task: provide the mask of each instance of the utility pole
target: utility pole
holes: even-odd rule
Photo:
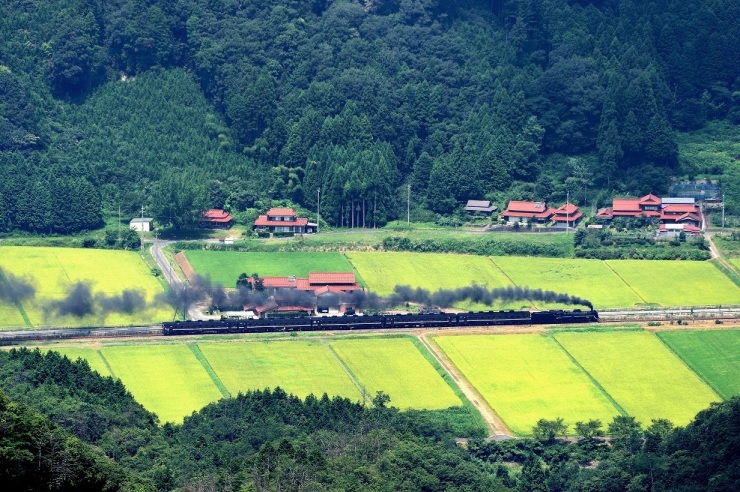
[[[407,225],[410,224],[410,184],[407,184]]]
[[[317,226],[316,233],[318,234],[320,226],[320,188],[318,188],[317,191]]]
[[[722,227],[724,230],[725,226],[725,197],[723,193],[722,198]]]
[[[141,233],[140,248],[143,253],[144,247],[144,224],[143,220],[144,216],[144,207],[142,204],[141,211],[141,221],[140,225],[141,229]]]

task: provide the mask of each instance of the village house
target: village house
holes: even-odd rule
[[[233,216],[221,209],[210,209],[203,212],[201,215],[200,221],[202,226],[210,228],[229,228],[232,224]]]
[[[479,212],[487,214],[490,214],[498,208],[494,205],[492,205],[490,201],[482,200],[468,200],[465,208],[466,212],[473,213]]]
[[[506,210],[501,214],[509,223],[524,222],[531,221],[529,222],[546,223],[552,221],[555,225],[565,227],[575,227],[583,215],[579,210],[578,206],[568,203],[556,208],[548,207],[545,202],[518,201],[510,201]]]
[[[702,219],[700,210],[693,198],[662,198],[649,194],[639,198],[614,198],[612,207],[603,208],[598,211],[596,218],[607,222],[617,217],[630,217],[635,218],[639,217],[656,218],[664,225],[673,224],[683,224],[693,227],[689,229],[693,232],[694,228],[701,230],[702,224]],[[677,228],[670,228],[671,231]]]
[[[544,223],[548,221],[552,215],[552,211],[547,206],[545,202],[517,201],[511,200],[501,215],[507,222],[511,223],[522,222],[520,223],[533,222],[537,222]]]
[[[258,232],[281,233],[293,233],[300,234],[316,232],[317,224],[309,223],[307,218],[301,218],[297,217],[297,213],[291,208],[271,208],[265,215],[261,215],[254,221],[253,228]]]

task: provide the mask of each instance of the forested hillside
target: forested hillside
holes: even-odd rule
[[[638,1],[600,0],[218,0],[9,0],[0,5],[0,163],[4,179],[0,184],[0,231],[68,232],[98,227],[120,204],[128,216],[144,205],[162,221],[184,226],[205,206],[225,206],[237,214],[282,199],[313,210],[321,188],[322,216],[330,225],[382,224],[404,212],[406,185],[410,185],[417,216],[451,213],[469,198],[563,200],[568,192],[575,203],[604,204],[615,194],[665,193],[671,177],[685,174],[677,155],[676,132],[700,129],[711,119],[740,123],[740,24],[740,4],[732,0],[710,0],[696,4],[673,0]],[[733,166],[720,176],[732,188],[740,178]],[[740,196],[727,198],[731,206],[740,207]]]
[[[374,397],[372,407],[337,397],[307,397],[304,401],[279,389],[250,392],[219,401],[186,418],[183,424],[156,426],[156,418],[135,402],[119,381],[90,371],[86,361],[72,362],[56,353],[13,349],[0,354],[0,480],[14,490],[259,490],[498,491],[737,491],[740,484],[740,397],[704,409],[686,428],[674,428],[668,420],[654,420],[644,428],[632,417],[619,415],[609,424],[593,420],[574,424],[579,440],[571,444],[557,438],[564,430],[562,420],[540,420],[532,438],[501,441],[471,440],[466,447],[455,444],[450,429],[415,411],[398,412],[381,392]],[[606,432],[612,437],[610,446],[599,438]]]

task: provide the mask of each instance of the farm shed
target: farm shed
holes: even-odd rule
[[[140,232],[148,232],[153,230],[153,218],[134,218],[129,222],[130,229]]]
[[[490,201],[480,200],[468,200],[466,205],[465,210],[470,213],[480,212],[485,213],[491,213],[498,209],[495,205],[492,205]]]

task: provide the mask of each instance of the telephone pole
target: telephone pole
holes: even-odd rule
[[[141,229],[141,233],[140,248],[143,253],[144,247],[144,224],[143,220],[144,216],[144,207],[142,204],[141,211],[141,221],[140,225]]]
[[[407,184],[407,225],[410,224],[410,184]]]

